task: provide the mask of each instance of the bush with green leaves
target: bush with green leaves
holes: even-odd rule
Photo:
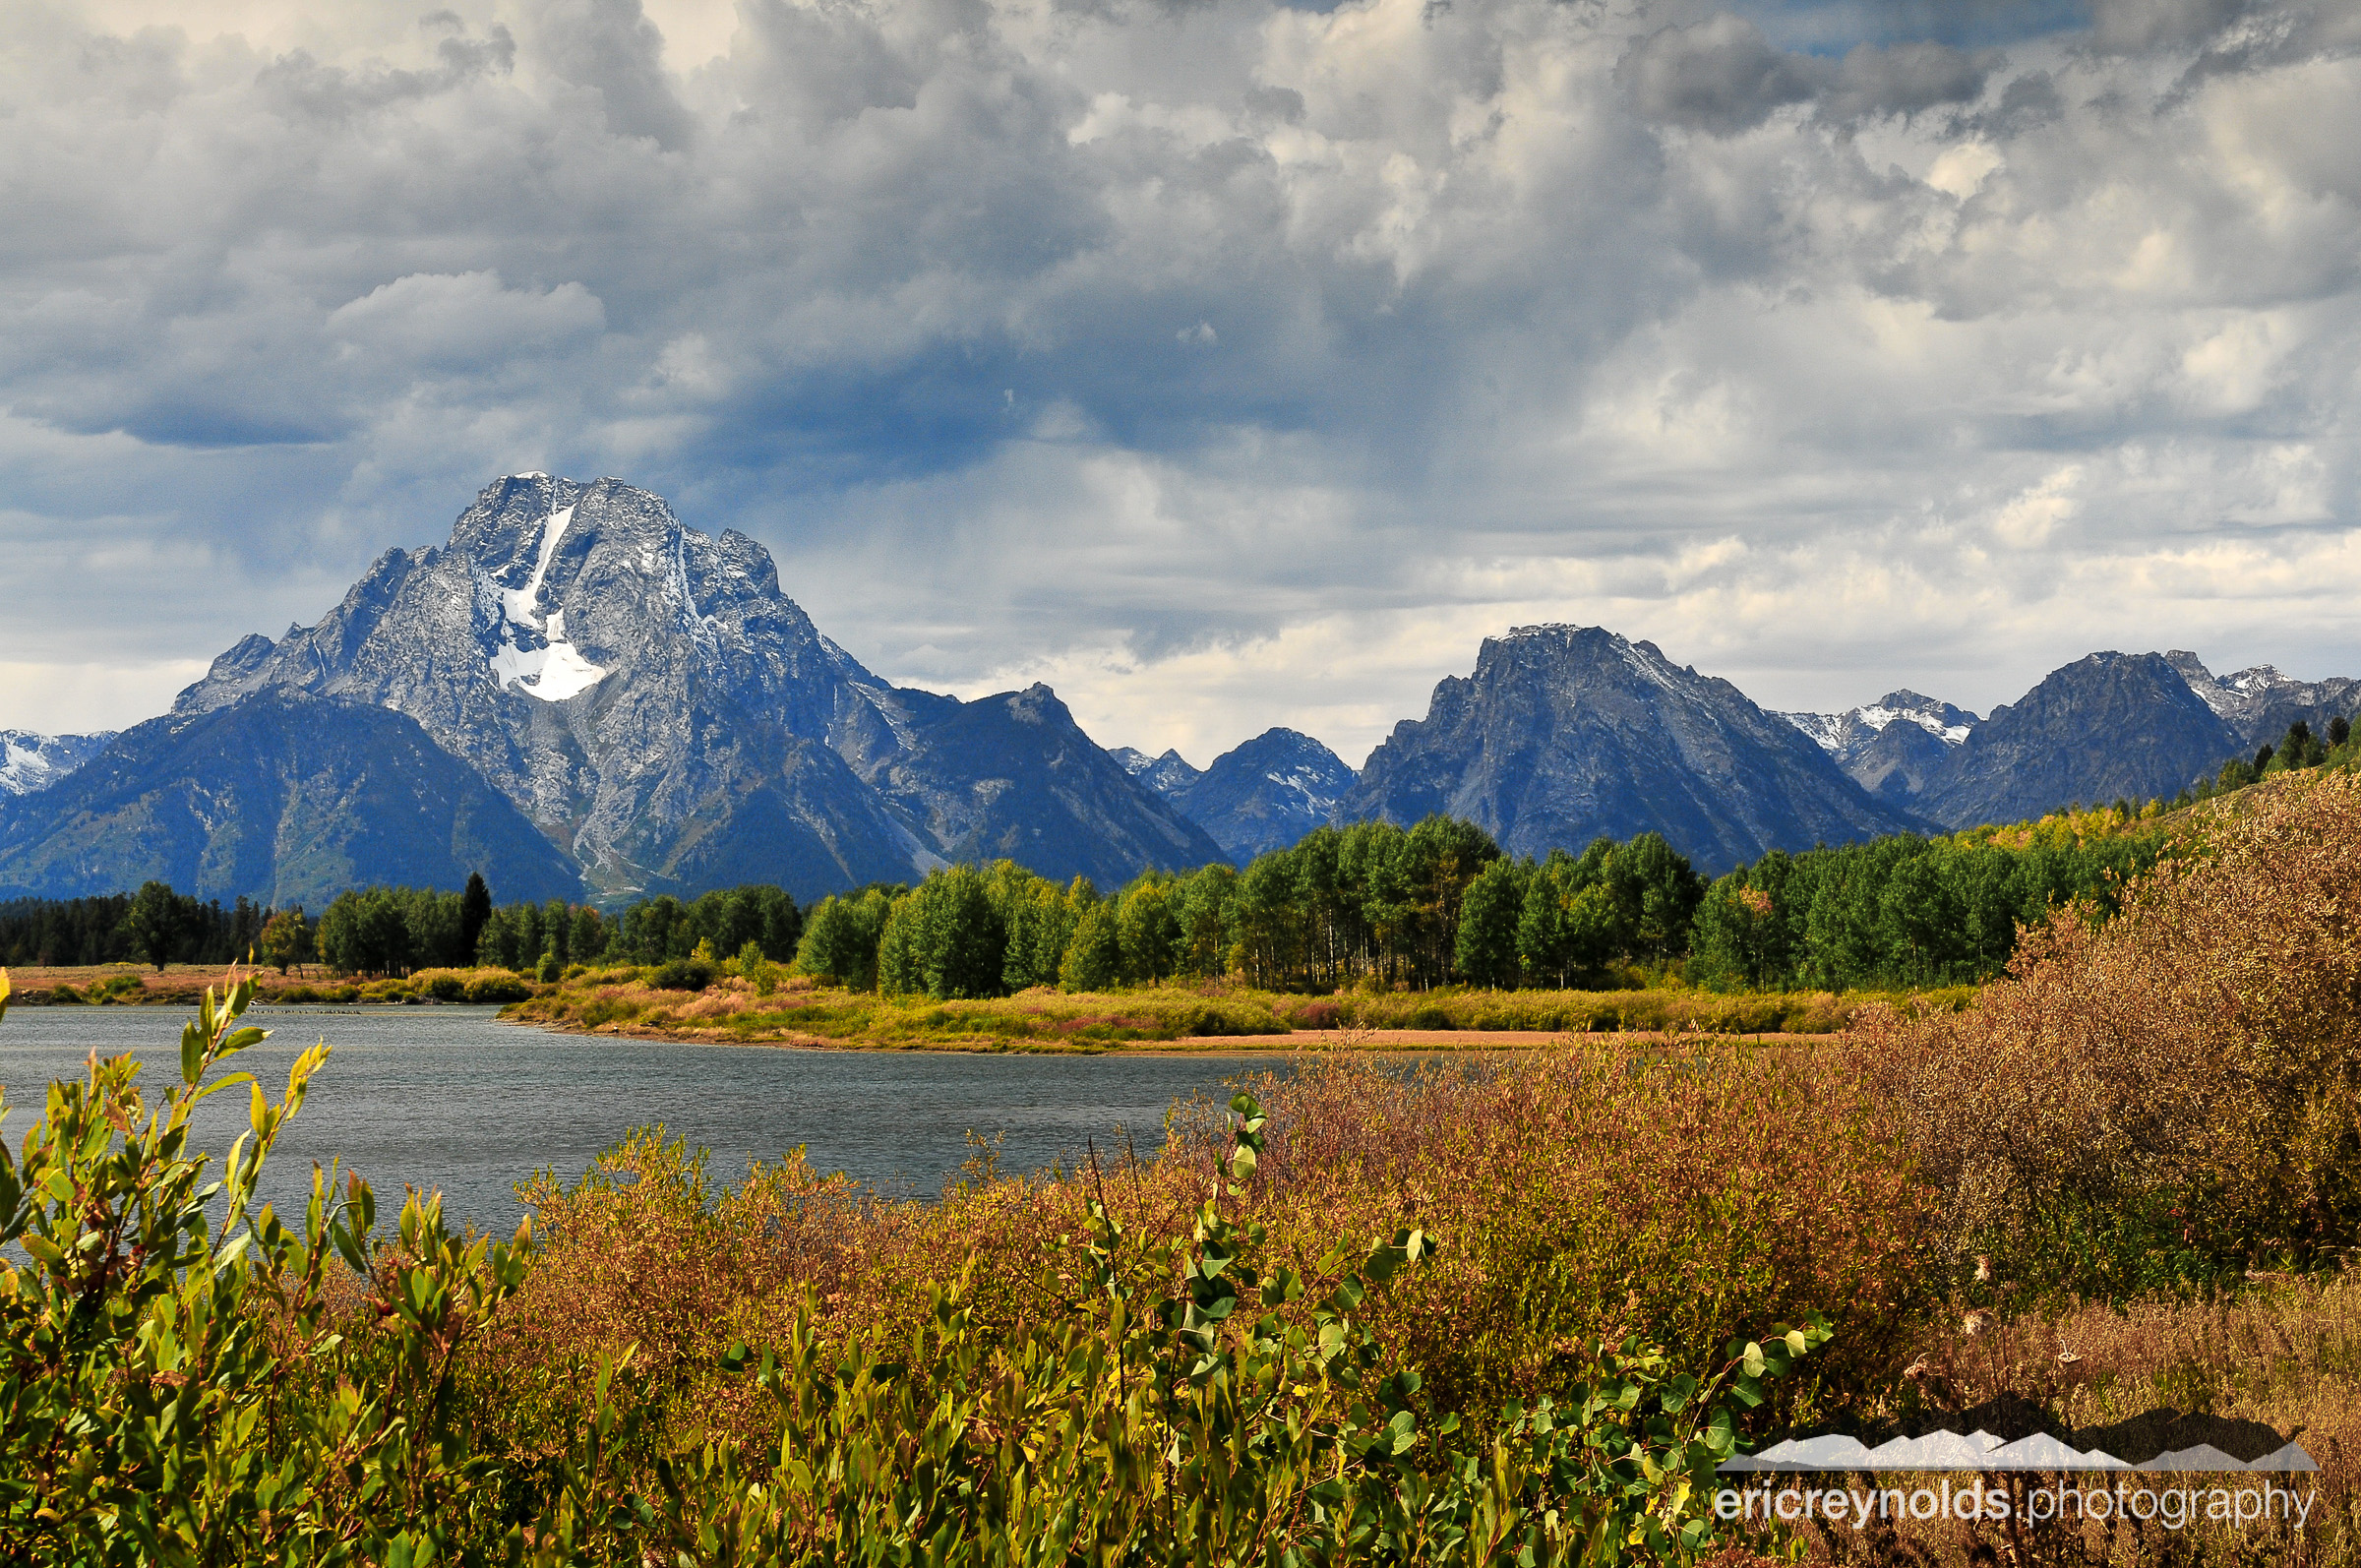
[[[390,1236],[378,1236],[370,1187],[318,1169],[299,1228],[253,1201],[266,1159],[331,1053],[325,1042],[299,1055],[275,1104],[247,1073],[213,1073],[265,1035],[239,1023],[254,987],[236,980],[182,1031],[178,1081],[151,1107],[131,1057],[92,1058],[86,1080],[56,1083],[19,1160],[0,1152],[0,1242],[21,1245],[27,1265],[0,1264],[0,1559],[50,1564],[817,1563],[1273,1565],[1687,1562],[1716,1544],[1715,1472],[1739,1441],[1726,1401],[1760,1404],[1762,1382],[1828,1338],[1819,1320],[1741,1347],[1702,1379],[1636,1335],[1584,1349],[1585,1371],[1566,1400],[1505,1410],[1483,1446],[1464,1447],[1458,1417],[1420,1430],[1417,1371],[1389,1363],[1364,1320],[1365,1303],[1433,1254],[1432,1238],[1406,1228],[1361,1256],[1339,1247],[1304,1274],[1270,1260],[1262,1227],[1234,1217],[1263,1151],[1261,1108],[1236,1097],[1224,1169],[1185,1241],[1145,1236],[1094,1203],[1085,1232],[1045,1258],[1045,1313],[1013,1328],[985,1326],[965,1276],[931,1293],[931,1310],[909,1344],[822,1342],[810,1297],[784,1344],[727,1354],[723,1373],[751,1379],[769,1414],[757,1443],[664,1425],[667,1407],[639,1396],[629,1351],[576,1367],[569,1419],[537,1456],[488,1440],[470,1361],[535,1263],[526,1227],[508,1244],[448,1231],[438,1198],[411,1196]],[[247,1085],[250,1122],[213,1178],[189,1143],[191,1112],[211,1094]]]

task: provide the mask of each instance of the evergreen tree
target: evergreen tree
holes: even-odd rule
[[[169,885],[159,880],[149,880],[134,894],[123,919],[123,929],[133,951],[160,972],[170,963],[196,914],[196,900],[176,894]]]
[[[485,928],[491,918],[494,905],[487,883],[479,872],[471,872],[460,896],[457,940],[457,953],[453,962],[463,964],[474,960]]]

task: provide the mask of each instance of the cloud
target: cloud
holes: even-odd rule
[[[2042,0],[1965,7],[1663,0],[1350,0],[1327,11],[1244,0],[450,0],[449,6],[89,0],[0,9],[0,528],[45,588],[0,623],[0,663],[89,670],[92,724],[140,718],[192,659],[321,611],[387,545],[431,543],[489,475],[524,468],[625,476],[664,493],[695,525],[761,537],[821,626],[884,674],[971,694],[1047,675],[1102,739],[1207,755],[1272,723],[1298,723],[1355,757],[1501,627],[1541,619],[1610,624],[1784,706],[1844,705],[1905,684],[1982,709],[2093,646],[2197,646],[2211,662],[2361,674],[2354,365],[2361,347],[2361,32],[2339,4],[2099,6],[2086,25]]]
[[[1726,136],[1758,127],[1775,109],[1812,97],[1831,76],[1825,62],[1776,49],[1756,24],[1729,13],[1689,27],[1667,26],[1638,42],[1616,67],[1615,79],[1627,89],[1638,112],[1647,119]]]

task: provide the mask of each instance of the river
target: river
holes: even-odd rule
[[[377,1188],[382,1219],[397,1211],[404,1182],[445,1191],[449,1215],[505,1233],[522,1214],[512,1184],[543,1168],[570,1181],[634,1126],[656,1122],[711,1152],[708,1174],[718,1186],[736,1182],[752,1158],[772,1159],[801,1144],[816,1169],[845,1172],[885,1191],[933,1196],[970,1155],[966,1132],[1002,1136],[1000,1168],[1013,1174],[1075,1158],[1094,1137],[1104,1152],[1128,1130],[1143,1157],[1161,1146],[1167,1108],[1240,1073],[1285,1067],[1285,1058],[1172,1055],[1074,1055],[860,1052],[688,1044],[559,1033],[496,1022],[495,1008],[447,1005],[365,1008],[255,1007],[247,1017],[274,1035],[233,1060],[276,1099],[295,1055],[322,1037],[333,1050],[267,1167],[264,1191],[290,1218],[301,1213],[313,1163],[336,1155]],[[81,1075],[88,1052],[135,1054],[147,1064],[140,1082],[153,1096],[175,1082],[181,1008],[13,1007],[0,1023],[0,1080],[12,1109],[4,1128],[13,1153],[41,1112],[48,1079]],[[197,1114],[198,1146],[220,1153],[246,1127],[248,1093],[241,1085],[212,1097]]]

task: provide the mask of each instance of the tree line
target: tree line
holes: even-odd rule
[[[802,936],[802,911],[790,895],[768,884],[720,889],[687,902],[666,894],[637,902],[617,915],[561,900],[497,905],[480,874],[457,892],[379,885],[342,892],[314,918],[300,905],[272,909],[241,896],[227,909],[151,880],[135,893],[58,900],[26,897],[0,904],[0,962],[12,966],[85,966],[133,962],[223,965],[252,959],[283,970],[319,963],[345,975],[395,976],[426,968],[489,965],[527,973],[584,963],[651,964],[689,956],[703,942],[719,952],[740,953],[749,942],[781,964],[793,960]]]
[[[0,903],[0,965],[11,967],[89,966],[135,962],[167,963],[173,961],[220,965],[242,958],[258,940],[271,912],[242,895],[226,908],[217,900],[203,901],[152,880],[137,892],[55,900],[25,896]]]
[[[1795,854],[1774,852],[1710,883],[1655,832],[1536,859],[1509,857],[1476,824],[1435,815],[1408,829],[1377,822],[1322,828],[1241,869],[1215,864],[1187,874],[1148,873],[1110,896],[1080,878],[1062,887],[1009,863],[939,870],[914,889],[877,888],[822,900],[809,912],[797,967],[853,987],[948,998],[1004,995],[1042,984],[1079,991],[1182,978],[1233,978],[1263,989],[1327,991],[1349,986],[1601,987],[1670,975],[1722,990],[1899,988],[1979,982],[2005,967],[2020,929],[2078,899],[2111,912],[2120,882],[2153,865],[2158,835],[2119,831],[2134,818],[2103,812],[2007,834],[1988,829],[1934,839],[1906,836]]]
[[[1769,854],[1711,882],[1655,832],[1532,859],[1507,856],[1478,824],[1435,814],[1408,828],[1380,821],[1321,828],[1241,868],[1218,862],[1188,873],[1148,872],[1110,894],[1081,877],[1060,885],[1009,862],[939,869],[917,885],[876,884],[803,907],[779,887],[753,883],[685,900],[662,894],[614,913],[561,900],[497,904],[479,874],[458,892],[379,885],[340,893],[315,920],[301,908],[205,905],[154,881],[129,896],[0,905],[0,949],[12,963],[226,962],[249,953],[283,970],[316,962],[350,975],[403,975],[422,968],[493,966],[555,980],[575,965],[654,965],[727,956],[784,965],[857,989],[950,998],[999,995],[1045,985],[1078,992],[1220,977],[1267,990],[1616,987],[1673,975],[1717,989],[1839,990],[1975,983],[2005,967],[2019,928],[2077,898],[2111,908],[2117,883],[2151,865],[2160,841],[2104,813],[2052,825]]]
[[[1775,851],[1714,882],[1696,912],[1686,978],[1714,989],[1798,990],[1916,987],[1978,983],[2001,972],[2015,947],[2019,927],[2037,923],[2061,905],[2084,899],[2112,914],[2121,882],[2152,867],[2163,842],[2158,834],[2106,832],[2082,835],[2063,824],[2053,832],[2026,832],[2027,843],[2002,843],[1988,829],[1934,839],[1902,836],[1792,855]]]

